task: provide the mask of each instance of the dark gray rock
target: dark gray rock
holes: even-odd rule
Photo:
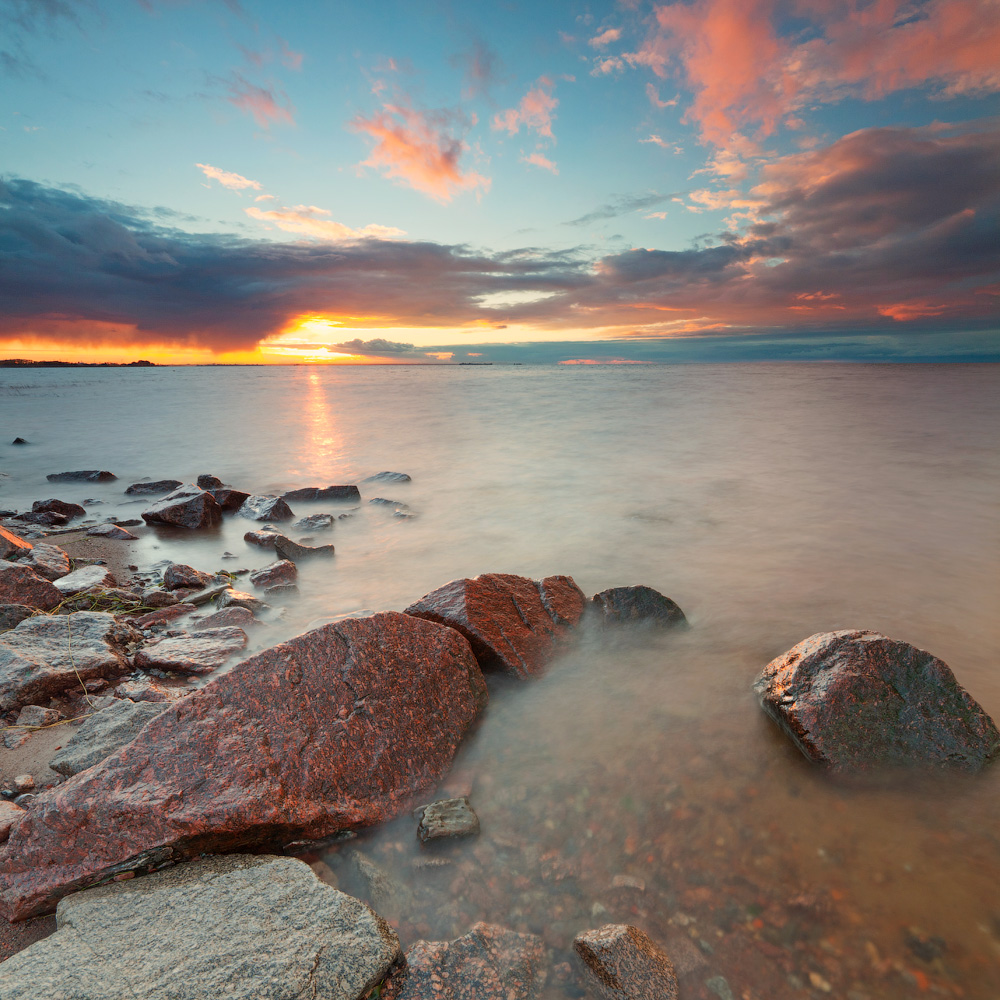
[[[421,842],[443,838],[453,838],[478,835],[480,831],[480,825],[478,817],[472,809],[467,795],[457,798],[439,800],[414,810],[419,819],[417,833]]]
[[[230,488],[218,488],[209,490],[209,491],[220,505],[223,510],[229,512],[238,511],[250,495],[246,492]]]
[[[126,645],[140,641],[140,634],[129,626],[117,621],[113,615],[100,612],[78,612],[67,615],[40,615],[24,620],[15,628],[0,635],[0,709],[5,710],[19,705],[46,701],[68,689],[98,677],[107,679],[125,673],[128,668]]]
[[[209,629],[201,629],[197,633],[166,637],[149,642],[136,652],[134,659],[135,667],[146,670],[161,670],[187,674],[204,674],[218,668],[234,654],[242,650],[247,644],[247,635],[240,627],[229,626]]]
[[[29,443],[24,438],[20,437],[16,437],[11,443],[14,445],[25,445]]]
[[[292,525],[293,530],[303,532],[309,532],[332,529],[334,521],[333,515],[325,513],[320,513],[301,518]]]
[[[118,479],[113,473],[107,471],[89,470],[83,470],[46,475],[46,479],[51,482],[106,482]]]
[[[674,969],[667,955],[642,931],[631,925],[613,924],[579,934],[574,941],[574,948],[580,956],[601,993],[610,1000],[676,1000],[678,993]]]
[[[687,625],[686,619],[680,607],[672,600],[652,588],[640,585],[606,589],[591,598],[595,609],[600,612],[604,625],[613,626],[646,623],[662,628]]]
[[[245,541],[263,548],[274,548],[275,540],[279,537],[279,533],[275,531],[265,530],[260,531],[248,531],[244,536]]]
[[[141,514],[146,523],[171,525],[194,529],[217,526],[221,521],[222,509],[211,494],[191,484],[176,489]]]
[[[869,630],[846,630],[813,635],[767,665],[753,684],[761,705],[809,759],[839,769],[866,769],[874,766],[945,765],[977,771],[1000,752],[1000,733],[993,721],[957,681],[948,666],[928,652]]]
[[[297,489],[283,494],[283,498],[288,501],[357,501],[361,498],[357,485],[333,485],[325,488],[314,487]]]
[[[205,490],[209,490],[220,489],[224,487],[222,480],[215,476],[210,474],[202,474],[197,477],[196,482],[197,486]]]
[[[138,536],[129,531],[124,527],[118,524],[112,523],[106,523],[90,528],[87,532],[87,536],[101,537],[114,540],[137,540]],[[127,523],[141,523],[143,522],[129,522]]]
[[[384,471],[368,477],[362,480],[362,484],[375,483],[397,483],[410,482],[411,478],[408,474],[388,471]]]
[[[168,493],[182,486],[182,482],[178,480],[159,480],[161,481],[135,483],[129,486],[124,492],[129,495],[154,495]]]
[[[296,562],[315,557],[333,557],[335,553],[335,546],[331,544],[319,546],[309,546],[298,543],[280,534],[276,534],[274,544],[275,552],[281,559]]]
[[[27,556],[19,561],[31,568],[40,576],[50,581],[54,581],[69,574],[71,570],[70,560],[66,552],[58,546],[40,542],[35,544]]]
[[[148,1000],[250,1000],[310,998],[317,1000],[361,1000],[380,983],[400,955],[399,940],[389,926],[363,903],[322,883],[304,862],[288,857],[231,855],[194,861],[130,881],[113,883],[69,896],[58,905],[56,932],[0,963],[0,992],[6,1000],[36,1000],[46,997],[98,1000],[127,997]]]
[[[19,623],[35,614],[36,609],[25,605],[15,604],[0,604],[0,632],[16,627]]]
[[[65,525],[69,519],[66,515],[55,512],[47,511],[45,512],[24,512],[16,515],[15,520],[27,524],[42,525],[51,527]]]
[[[87,512],[85,508],[80,505],[53,498],[51,499],[35,501],[32,505],[32,511],[37,513],[48,512],[53,512],[63,515],[68,519],[72,519],[85,516]]]
[[[66,776],[72,776],[99,763],[134,739],[145,725],[167,707],[163,702],[144,701],[137,703],[130,700],[115,699],[113,703],[86,718],[68,741],[49,762],[50,769]]]
[[[273,496],[249,496],[237,511],[238,515],[248,519],[260,521],[281,521],[293,519],[294,515],[292,511],[281,497]]]

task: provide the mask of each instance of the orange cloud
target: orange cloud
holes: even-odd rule
[[[423,113],[410,107],[396,104],[383,104],[383,110],[368,118],[359,115],[352,123],[353,129],[370,134],[377,142],[369,157],[359,165],[380,169],[385,176],[398,179],[413,188],[441,202],[448,202],[460,191],[480,189],[488,192],[491,179],[473,171],[463,172],[458,161],[468,147],[462,139],[452,134],[455,129],[467,127],[465,120],[456,114],[443,111]]]
[[[535,152],[525,157],[522,155],[522,161],[529,163],[549,171],[557,176],[559,171],[556,163],[550,160],[539,152]]]
[[[935,305],[925,301],[911,301],[877,306],[878,314],[889,317],[896,321],[907,321],[927,317],[941,316],[949,307],[943,304]]]
[[[678,105],[678,101],[677,96],[670,100],[662,100],[659,95],[659,91],[653,83],[647,82],[645,90],[647,97],[652,105],[657,108],[661,109]]]
[[[318,217],[332,215],[330,211],[313,206],[300,205],[279,210],[264,210],[254,207],[249,207],[244,210],[247,215],[260,221],[270,222],[283,230],[335,241],[350,240],[366,238],[387,238],[405,235],[403,231],[398,228],[372,224],[359,229],[354,229],[341,223]]]
[[[197,163],[194,165],[201,170],[207,178],[216,180],[225,188],[236,191],[248,188],[261,191],[262,186],[259,182],[249,179],[236,173],[225,171],[207,164]]]
[[[283,94],[284,104],[280,103],[277,97],[269,90],[253,85],[238,72],[234,72],[229,85],[231,94],[229,101],[241,110],[252,115],[258,126],[265,129],[273,122],[277,123],[294,124],[294,109]]]
[[[553,139],[552,127],[553,113],[559,102],[551,93],[555,83],[551,78],[543,76],[538,80],[537,85],[524,96],[517,108],[511,108],[495,114],[491,126],[496,130],[506,129],[510,134],[516,134],[522,125],[527,129],[532,129],[542,136]]]

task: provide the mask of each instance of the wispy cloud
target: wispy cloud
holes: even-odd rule
[[[475,171],[462,169],[460,161],[469,148],[463,137],[472,123],[460,112],[447,110],[421,111],[403,104],[387,104],[380,111],[368,117],[358,115],[352,122],[353,129],[366,133],[376,141],[370,155],[360,166],[372,167],[414,189],[444,203],[463,191],[489,191],[490,179]]]
[[[609,27],[595,36],[589,39],[588,43],[591,47],[600,48],[605,46],[620,39],[622,33],[621,29]]]
[[[522,126],[529,130],[533,130],[540,136],[553,140],[552,123],[559,100],[553,96],[554,82],[550,77],[544,76],[525,94],[516,108],[510,108],[496,114],[492,121],[492,127],[496,130],[505,130],[511,134],[516,134]]]
[[[537,166],[558,176],[559,171],[556,163],[549,159],[539,152],[534,152],[529,155],[521,157],[522,161]]]
[[[451,59],[452,65],[462,68],[464,73],[463,99],[470,100],[480,97],[489,98],[491,90],[499,81],[501,61],[496,52],[482,39],[476,39],[469,50],[459,53]]]
[[[677,154],[683,153],[683,147],[675,143],[666,141],[660,136],[656,134],[650,134],[647,138],[638,140],[642,144],[653,144]]]
[[[398,228],[372,224],[356,229],[330,219],[332,212],[315,206],[301,205],[277,210],[264,210],[254,207],[243,209],[248,216],[259,221],[271,223],[282,230],[331,241],[342,241],[372,238],[382,239],[401,236],[405,233]]]
[[[563,224],[567,225],[576,226],[588,225],[595,222],[613,218],[633,212],[658,205],[671,198],[670,194],[663,195],[654,192],[641,195],[622,195],[577,218]]]
[[[229,93],[228,100],[242,111],[252,116],[259,127],[267,128],[273,123],[294,125],[294,109],[285,94],[250,83],[240,72],[234,70],[227,82]]]
[[[262,186],[259,182],[247,178],[237,173],[229,172],[207,164],[197,163],[194,165],[199,168],[207,178],[216,180],[224,187],[230,190],[237,191],[246,189],[261,190]]]
[[[661,100],[658,89],[652,82],[647,82],[645,89],[646,95],[652,106],[661,109],[676,106],[679,98],[675,97],[669,100]]]

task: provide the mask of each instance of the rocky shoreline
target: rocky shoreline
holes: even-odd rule
[[[683,628],[688,622],[674,602],[648,587],[614,587],[587,599],[570,577],[530,578],[494,573],[447,583],[401,610],[335,621],[239,660],[251,632],[270,612],[266,597],[294,595],[297,561],[333,558],[334,546],[291,537],[275,525],[294,521],[292,532],[324,530],[332,513],[296,521],[290,501],[358,501],[358,486],[315,487],[276,497],[244,493],[206,475],[196,485],[169,481],[129,486],[128,493],[151,496],[143,521],[199,531],[232,516],[262,523],[246,542],[274,549],[279,559],[248,577],[256,593],[237,590],[232,577],[173,562],[157,580],[120,580],[104,565],[73,558],[48,538],[87,511],[58,499],[41,500],[0,527],[0,694],[6,751],[15,755],[37,743],[52,777],[6,772],[0,810],[0,908],[7,920],[24,921],[57,909],[58,931],[0,964],[0,985],[20,997],[43,982],[52,995],[103,996],[99,984],[80,986],[63,958],[75,937],[86,947],[89,919],[112,954],[141,967],[145,955],[129,928],[159,892],[201,908],[211,887],[224,914],[240,880],[294,883],[289,900],[319,891],[327,909],[352,913],[351,926],[368,921],[375,936],[334,944],[317,929],[295,950],[302,960],[233,980],[239,949],[199,964],[226,984],[206,980],[182,995],[369,996],[539,997],[554,969],[541,940],[495,925],[478,924],[453,942],[414,941],[403,958],[398,938],[369,907],[319,882],[303,861],[268,854],[304,854],[405,813],[424,799],[413,830],[422,841],[475,835],[480,826],[467,796],[426,803],[445,777],[460,743],[486,706],[490,674],[523,681],[543,675],[548,664],[588,629]],[[939,660],[873,632],[816,635],[763,669],[756,686],[762,704],[805,754],[836,769],[908,763],[979,769],[1000,751],[1000,733]],[[583,986],[625,999],[676,995],[676,973],[662,945],[627,923],[577,929]],[[129,542],[128,525],[96,525],[86,535],[102,548]],[[271,886],[254,904],[254,890],[238,889],[255,914],[275,911]],[[111,472],[90,470],[48,477],[53,481],[106,481]],[[141,996],[178,996],[166,962],[161,983]],[[373,498],[402,518],[414,516],[406,503]],[[381,473],[374,482],[405,482],[404,473]],[[357,975],[347,989],[342,965]],[[276,864],[284,875],[259,875]]]

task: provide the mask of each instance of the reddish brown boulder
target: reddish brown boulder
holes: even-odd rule
[[[38,797],[0,855],[0,910],[12,920],[50,911],[62,896],[124,871],[146,868],[164,861],[252,846],[276,846],[382,822],[411,805],[414,794],[434,784],[449,766],[461,738],[488,698],[485,682],[466,641],[453,630],[388,611],[365,619],[347,619],[318,628],[243,661],[227,674],[168,707],[136,740],[103,762]]]
[[[604,625],[611,626],[647,623],[659,628],[670,628],[687,624],[684,613],[674,601],[652,588],[645,586],[626,586],[607,589],[595,595],[591,602],[601,614]]]
[[[6,528],[0,527],[0,559],[18,558],[31,552],[32,544]]]
[[[383,1000],[531,1000],[538,996],[545,981],[546,948],[542,940],[534,935],[518,933],[500,926],[477,922],[468,933],[450,942],[417,941],[406,953],[406,965],[391,976],[381,994]]]
[[[173,525],[194,529],[215,526],[221,522],[222,508],[211,494],[193,485],[188,484],[173,491],[142,513],[142,517],[147,523]]]
[[[206,490],[220,489],[224,487],[223,481],[217,477],[211,474],[202,474],[197,476],[196,482],[199,487]]]
[[[279,533],[275,535],[273,544],[276,552],[282,560],[287,560],[293,562],[298,562],[308,558],[319,557],[329,558],[335,555],[335,547],[331,544],[316,546],[308,546],[294,541]]]
[[[468,639],[483,669],[501,669],[523,678],[541,673],[552,657],[566,641],[571,630],[579,621],[585,604],[584,596],[571,577],[555,576],[536,581],[516,575],[492,573],[473,578],[456,580],[428,594],[406,609],[406,613],[455,628]]]
[[[87,510],[81,505],[53,498],[51,499],[34,501],[32,507],[32,511],[37,513],[48,512],[53,512],[63,515],[69,519],[86,516]]]
[[[678,993],[674,969],[668,957],[644,932],[631,925],[609,925],[582,933],[575,938],[574,947],[593,976],[601,993],[610,1000],[676,1000]]]
[[[69,574],[71,570],[69,557],[63,549],[55,545],[39,542],[30,551],[27,558],[20,560],[39,575],[50,581],[54,581]]]
[[[195,605],[187,603],[177,603],[171,606],[160,607],[143,615],[130,619],[130,623],[141,629],[146,629],[156,625],[162,625],[174,619],[197,610]]]
[[[1000,733],[990,717],[958,683],[949,667],[930,653],[870,630],[847,630],[813,635],[767,665],[753,686],[762,706],[809,759],[840,769],[861,769],[882,765],[947,765],[977,771],[1000,752]]]
[[[294,583],[297,577],[297,569],[294,562],[284,559],[267,565],[250,573],[249,580],[255,587],[266,588],[271,588],[276,586]]]
[[[230,512],[239,510],[245,501],[249,498],[250,494],[232,488],[225,487],[209,490],[224,511]]]
[[[247,635],[241,628],[232,626],[202,630],[195,634],[166,637],[149,642],[134,655],[135,666],[145,670],[156,669],[188,674],[201,674],[208,673],[222,665],[229,657],[243,649],[247,642]]]
[[[182,588],[189,588],[199,590],[209,585],[215,579],[211,574],[197,570],[187,564],[175,564],[168,566],[163,575],[163,585],[168,590],[174,590]]]
[[[63,600],[63,596],[53,583],[40,576],[27,565],[10,562],[0,562],[0,603],[25,605],[42,610],[52,610]]]

